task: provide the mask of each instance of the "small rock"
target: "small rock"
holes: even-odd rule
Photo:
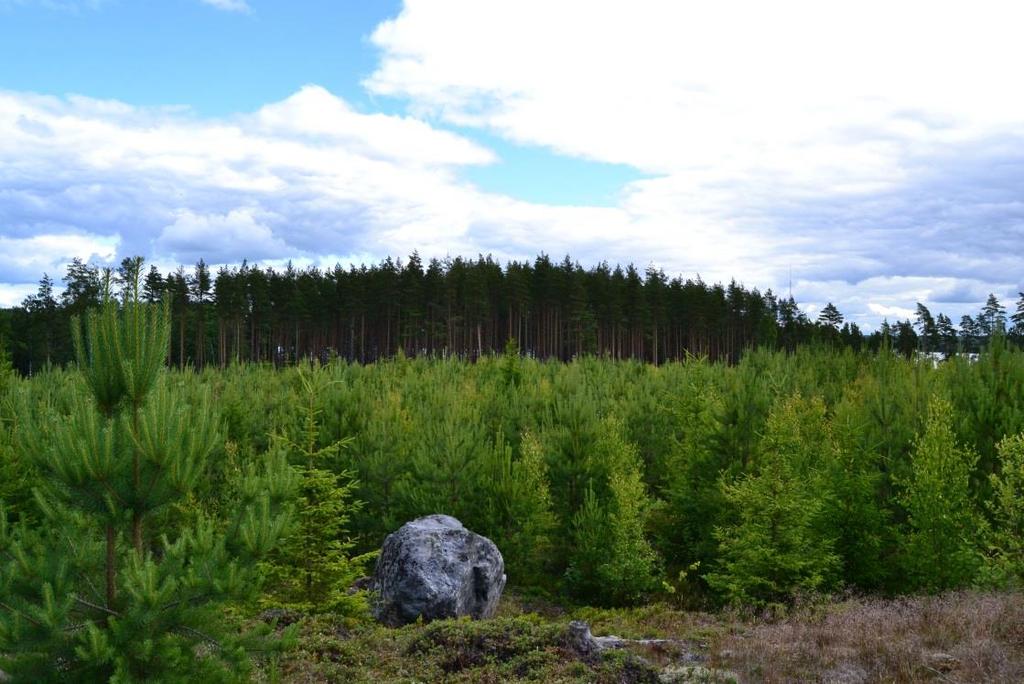
[[[692,683],[711,684],[724,684],[730,682],[740,682],[737,674],[731,671],[714,669],[701,666],[668,666],[659,674],[659,679],[662,684],[688,684]]]
[[[566,640],[568,647],[582,657],[588,657],[598,652],[603,649],[598,642],[593,637],[588,623],[584,621],[575,620],[569,623]]]
[[[506,581],[502,555],[492,541],[465,528],[460,521],[448,515],[430,515],[407,523],[386,538],[376,564],[370,588],[376,593],[372,607],[375,617],[381,622],[390,626],[398,626],[422,619],[426,621],[467,616],[477,619],[491,617],[495,611]]]
[[[924,662],[927,667],[943,674],[950,672],[959,668],[961,663],[959,659],[949,654],[942,652],[925,653]]]
[[[861,684],[870,681],[869,672],[862,666],[856,663],[848,662],[844,662],[824,672],[821,677],[821,681],[827,682],[830,684]]]
[[[369,591],[372,586],[372,577],[368,576],[364,576],[354,581],[350,587],[346,591],[346,595],[352,596],[361,591]]]
[[[300,620],[302,616],[298,612],[283,608],[273,608],[262,611],[259,615],[259,619],[268,624],[276,622],[277,626],[282,627],[288,626]]]

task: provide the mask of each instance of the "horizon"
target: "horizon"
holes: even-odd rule
[[[844,12],[807,2],[726,2],[710,7],[641,1],[625,11],[591,3],[488,2],[276,3],[257,0],[186,0],[146,5],[118,0],[0,0],[0,78],[0,306],[15,306],[34,292],[44,271],[58,283],[72,258],[114,268],[124,256],[140,254],[164,271],[205,258],[213,269],[244,260],[332,267],[418,253],[424,259],[489,254],[501,262],[567,254],[589,269],[602,261],[662,269],[668,275],[789,293],[812,320],[829,301],[864,330],[913,317],[918,302],[953,319],[976,314],[992,292],[1010,309],[1024,287],[1024,97],[1012,87],[1024,49],[1014,35],[1024,10],[1010,2],[984,1],[967,11],[949,3],[864,3]]]

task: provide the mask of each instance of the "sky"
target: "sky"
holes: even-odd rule
[[[165,269],[203,259],[210,264],[264,263],[332,266],[418,253],[424,257],[489,254],[503,260],[570,255],[587,267],[602,261],[660,267],[667,273],[791,293],[812,318],[829,300],[863,328],[912,316],[917,301],[954,317],[978,311],[991,291],[1011,309],[1024,285],[1024,88],[1020,88],[1024,3],[992,0],[875,2],[761,1],[402,0],[0,0],[0,306],[14,305],[33,292],[44,271],[58,280],[74,256],[104,266],[136,253]]]

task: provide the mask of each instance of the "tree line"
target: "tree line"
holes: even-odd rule
[[[902,320],[867,334],[829,302],[814,320],[801,311],[793,297],[746,288],[736,282],[709,284],[699,278],[668,277],[662,269],[600,264],[587,269],[567,256],[560,262],[542,254],[532,262],[512,261],[503,266],[490,256],[423,260],[415,252],[406,260],[387,258],[376,264],[327,269],[286,267],[278,269],[246,263],[212,272],[204,261],[163,274],[155,265],[145,270],[141,257],[125,258],[117,269],[103,269],[75,258],[67,267],[59,296],[56,282],[45,273],[37,290],[17,307],[0,311],[0,329],[18,371],[29,374],[48,364],[63,365],[73,357],[69,321],[99,303],[104,292],[139,277],[145,302],[167,301],[173,320],[168,362],[179,367],[225,366],[233,362],[294,363],[297,359],[338,357],[362,363],[402,355],[474,359],[501,351],[510,338],[530,357],[566,360],[585,355],[659,363],[694,356],[735,362],[744,349],[763,347],[793,351],[799,345],[821,342],[852,348],[877,350],[887,335],[899,353],[977,351],[995,334],[1006,333],[1018,341],[1024,338],[1024,292],[1011,316],[993,294],[977,316],[963,316],[957,329],[949,318],[918,303],[915,321]]]

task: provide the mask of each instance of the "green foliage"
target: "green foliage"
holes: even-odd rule
[[[64,587],[81,587],[87,575],[105,598],[107,522],[114,528],[116,611],[127,610],[125,588],[139,536],[143,555],[160,566],[168,545],[210,523],[225,534],[227,556],[248,558],[255,588],[264,574],[264,599],[235,604],[229,614],[239,619],[262,604],[359,613],[361,597],[344,594],[355,571],[354,558],[377,550],[386,535],[414,516],[447,512],[496,542],[505,557],[509,584],[532,594],[562,591],[581,601],[624,604],[658,595],[662,577],[684,576],[674,598],[696,607],[712,600],[787,602],[797,593],[847,587],[864,591],[899,592],[928,587],[919,575],[946,556],[922,541],[934,532],[922,514],[925,436],[931,396],[950,397],[952,441],[982,456],[959,467],[969,483],[947,509],[980,542],[986,527],[974,507],[991,523],[985,565],[968,563],[954,583],[1014,583],[1012,501],[1015,446],[995,447],[1007,436],[1021,433],[1024,356],[995,339],[977,362],[955,357],[936,368],[890,351],[855,353],[825,345],[782,353],[753,350],[733,366],[697,358],[655,365],[582,356],[568,363],[538,361],[528,353],[485,356],[471,363],[412,355],[414,338],[427,318],[400,327],[411,355],[366,366],[337,360],[316,369],[236,364],[194,372],[167,371],[126,342],[123,355],[89,350],[121,335],[144,341],[162,309],[136,310],[123,301],[97,314],[81,336],[90,385],[79,371],[53,369],[10,382],[0,405],[0,494],[9,519],[7,535],[44,563],[59,607],[58,565],[69,563]],[[277,536],[292,533],[271,558],[236,545],[248,510],[264,519],[246,526],[253,548],[268,549]],[[136,407],[131,388],[144,381],[156,364],[155,379]],[[288,529],[277,516],[289,506],[297,508]],[[62,652],[56,641],[37,651]],[[153,487],[134,488],[136,464],[140,481]]]
[[[169,341],[167,310],[139,302],[137,281],[125,285],[121,306],[111,299],[86,316],[84,333],[76,324],[75,341],[82,385],[72,390],[63,415],[55,403],[36,412],[24,402],[15,437],[21,457],[31,458],[41,474],[36,498],[43,517],[39,524],[11,523],[0,513],[0,655],[0,667],[17,680],[210,681],[228,681],[244,675],[249,663],[246,646],[260,633],[246,635],[224,618],[223,605],[260,591],[255,562],[275,545],[288,519],[280,505],[296,482],[291,470],[280,457],[247,465],[228,485],[223,518],[196,512],[191,525],[174,524],[169,510],[195,491],[219,442],[217,418],[208,400],[183,403],[164,378],[163,361]]]
[[[718,447],[722,429],[721,417],[724,412],[721,390],[716,386],[714,368],[700,362],[690,362],[685,365],[686,375],[678,380],[677,390],[671,398],[678,433],[664,459],[666,463],[666,482],[661,493],[666,503],[654,512],[654,524],[659,545],[667,560],[676,568],[684,568],[695,562],[707,562],[717,554],[717,546],[713,534],[714,527],[722,522],[727,507],[720,484],[721,478],[731,479],[739,468],[731,453]]]
[[[707,582],[729,602],[760,605],[784,601],[797,593],[827,590],[835,584],[840,564],[824,519],[830,493],[823,488],[821,463],[829,460],[830,438],[825,427],[823,402],[796,396],[776,407],[769,417],[757,468],[733,483],[722,481],[723,494],[731,508],[734,520],[716,529],[715,536],[719,543],[719,559],[716,570],[705,575]]]
[[[480,529],[489,537],[500,540],[508,577],[513,583],[523,586],[543,587],[546,573],[551,565],[554,542],[552,534],[557,522],[553,514],[547,474],[547,467],[540,443],[531,433],[522,439],[521,456],[516,460],[512,448],[499,439],[495,449],[489,477],[492,488],[486,498],[488,511]]]
[[[872,439],[871,418],[865,411],[864,387],[862,383],[854,383],[836,407],[830,425],[835,442],[831,459],[823,463],[824,488],[832,494],[824,511],[826,528],[835,540],[835,550],[842,557],[844,581],[860,590],[891,590],[901,575],[888,559],[894,555],[898,540],[884,496],[885,473],[877,442]]]
[[[903,489],[898,501],[907,509],[908,528],[903,551],[903,563],[912,588],[936,592],[969,584],[978,572],[981,559],[978,548],[979,534],[983,521],[975,510],[970,491],[970,475],[978,457],[973,451],[958,444],[952,430],[953,417],[950,402],[936,397],[930,404],[925,428],[915,441],[910,476],[901,482]]]
[[[15,518],[30,514],[34,508],[31,495],[31,490],[35,483],[35,472],[30,462],[20,456],[13,439],[17,421],[17,405],[25,400],[22,384],[12,368],[3,338],[0,338],[0,501],[6,506],[8,514]]]
[[[599,604],[624,605],[637,603],[661,586],[660,560],[645,536],[651,505],[642,477],[635,448],[621,437],[621,424],[608,420],[602,426],[594,458],[605,465],[607,472],[604,501],[600,501],[591,486],[585,492],[582,505],[572,518],[573,545],[566,577],[567,589],[576,596]]]
[[[324,468],[350,440],[337,441],[325,447],[318,446],[320,433],[318,399],[330,386],[322,368],[299,369],[300,395],[304,402],[304,420],[301,434],[294,439],[279,436],[272,447],[276,452],[288,454],[301,479],[295,509],[295,527],[264,565],[268,580],[268,594],[261,599],[264,604],[291,608],[306,613],[328,612],[352,616],[364,615],[368,608],[364,592],[349,593],[349,588],[364,573],[368,555],[349,557],[354,543],[347,537],[347,528],[352,512],[360,509],[361,503],[351,498],[356,485],[348,471],[337,474]]]
[[[509,338],[505,347],[501,365],[503,382],[507,385],[518,387],[522,379],[522,373],[519,360],[520,358],[520,352],[518,342],[513,338]]]
[[[992,553],[987,559],[987,571],[992,581],[1000,585],[1010,584],[1016,587],[1024,586],[1024,433],[1001,440],[998,446],[1000,472],[990,476],[993,497],[988,505],[995,525],[991,535]]]

